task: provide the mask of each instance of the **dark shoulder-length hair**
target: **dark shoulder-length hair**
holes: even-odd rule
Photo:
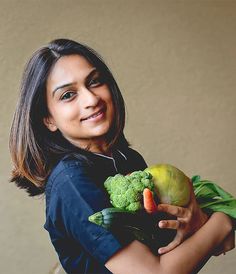
[[[74,153],[82,157],[86,157],[89,152],[83,149],[76,147],[67,141],[58,130],[54,133],[48,130],[43,122],[43,118],[49,116],[46,99],[46,82],[50,72],[55,64],[62,56],[78,54],[82,56],[102,74],[108,86],[112,96],[115,112],[113,123],[107,137],[108,146],[111,148],[124,146],[128,146],[128,143],[124,136],[123,131],[125,123],[125,110],[124,101],[118,86],[111,72],[102,59],[94,50],[87,46],[71,40],[65,39],[56,39],[41,48],[34,53],[25,67],[22,80],[19,99],[15,112],[11,128],[9,144],[11,154],[14,167],[12,173],[11,182],[15,182],[20,188],[26,189],[30,196],[38,195],[44,192],[46,180],[56,162],[67,154]]]

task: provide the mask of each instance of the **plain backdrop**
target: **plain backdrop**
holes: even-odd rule
[[[236,152],[236,76],[236,1],[220,0],[111,0],[20,0],[0,0],[0,146],[1,150],[0,157],[0,273],[15,274],[47,274],[57,261],[57,257],[49,240],[47,233],[43,228],[44,220],[44,198],[29,198],[25,192],[16,188],[14,184],[8,183],[12,166],[8,148],[9,130],[18,95],[18,90],[24,65],[30,56],[37,48],[53,39],[65,37],[86,43],[97,50],[104,58],[117,80],[126,102],[127,112],[126,135],[133,147],[143,155],[149,165],[156,163],[170,163],[180,168],[189,176],[200,174],[203,178],[216,181],[224,188],[236,196],[235,176]],[[235,258],[236,252],[234,249],[226,255],[211,259],[201,272],[203,274],[234,274],[236,265]]]

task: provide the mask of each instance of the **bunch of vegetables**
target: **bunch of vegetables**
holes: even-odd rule
[[[143,201],[143,192],[147,187],[152,193],[157,203],[166,203],[179,206],[185,206],[189,203],[190,195],[190,181],[192,181],[195,195],[198,202],[201,208],[209,213],[216,211],[221,211],[236,219],[236,199],[230,194],[225,191],[215,183],[207,180],[201,180],[200,176],[194,176],[191,180],[180,169],[168,164],[159,164],[147,168],[143,171],[136,171],[128,175],[124,175],[118,174],[112,177],[108,177],[104,184],[104,186],[109,195],[111,203],[113,207],[104,209],[90,216],[89,221],[102,226],[115,232],[120,232],[121,234],[128,233],[138,240],[146,244],[155,252],[158,247],[168,244],[176,234],[173,230],[163,229],[157,229],[156,224],[159,220],[169,218],[166,214],[159,212],[155,214],[149,214],[144,210]]]

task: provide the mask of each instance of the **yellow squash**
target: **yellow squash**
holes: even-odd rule
[[[167,164],[159,164],[148,167],[144,170],[148,172],[153,176],[153,180],[155,187],[155,192],[157,195],[160,203],[165,203],[179,206],[183,206],[187,205],[190,199],[190,180],[182,171],[175,167],[171,165]]]

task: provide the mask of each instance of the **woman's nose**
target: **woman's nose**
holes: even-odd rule
[[[80,101],[83,105],[84,108],[94,107],[97,106],[98,102],[100,101],[100,97],[92,91],[88,89],[85,86],[80,92]]]

